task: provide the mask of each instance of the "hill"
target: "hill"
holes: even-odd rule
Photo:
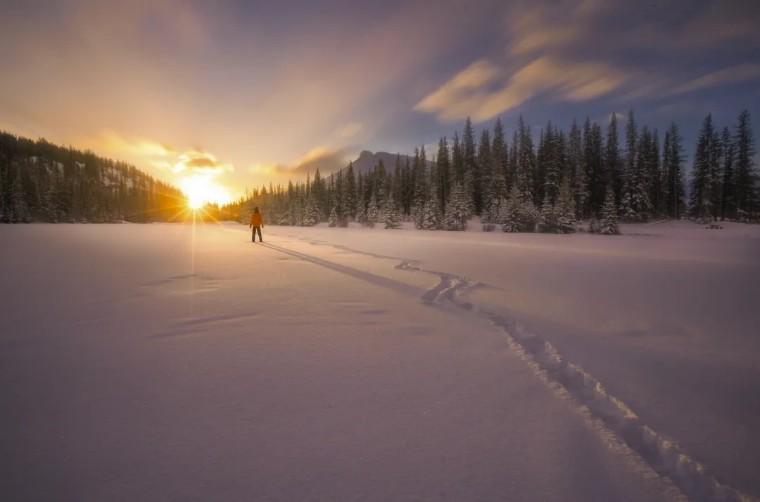
[[[38,221],[45,222],[107,222],[128,221],[137,222],[168,221],[175,217],[180,209],[186,207],[184,195],[176,188],[155,179],[131,165],[97,156],[93,153],[54,145],[43,139],[35,141],[0,131],[0,222],[13,223]]]

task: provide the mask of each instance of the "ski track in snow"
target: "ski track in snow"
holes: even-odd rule
[[[739,501],[760,501],[716,479],[709,469],[689,456],[676,442],[647,426],[629,406],[608,392],[602,384],[580,366],[569,361],[549,342],[503,314],[474,305],[467,300],[467,294],[475,288],[490,286],[454,274],[424,269],[418,261],[368,252],[303,237],[287,235],[313,245],[326,245],[345,252],[398,262],[394,269],[430,274],[438,278],[438,283],[419,297],[424,304],[456,312],[473,314],[485,319],[504,332],[510,347],[548,385],[576,403],[582,412],[595,422],[598,431],[624,448],[635,452],[654,472],[669,479],[689,500],[710,502]],[[261,243],[271,249],[383,286],[408,294],[420,292],[416,288],[376,275],[268,243]]]

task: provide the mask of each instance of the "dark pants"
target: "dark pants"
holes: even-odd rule
[[[263,240],[260,226],[253,226],[252,229],[252,242],[255,242],[256,233],[258,232],[259,239],[262,243],[264,241]]]

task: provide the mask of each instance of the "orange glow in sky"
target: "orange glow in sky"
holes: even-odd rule
[[[222,205],[231,202],[232,199],[227,189],[222,186],[213,180],[211,176],[199,174],[183,177],[179,182],[181,190],[187,197],[189,205],[191,209],[199,209],[208,203],[210,203]]]

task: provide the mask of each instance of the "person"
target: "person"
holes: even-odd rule
[[[250,225],[249,226],[252,230],[252,242],[255,242],[256,233],[258,233],[259,238],[260,242],[264,242],[263,241],[261,230],[263,226],[263,219],[258,207],[255,207],[251,215]]]

